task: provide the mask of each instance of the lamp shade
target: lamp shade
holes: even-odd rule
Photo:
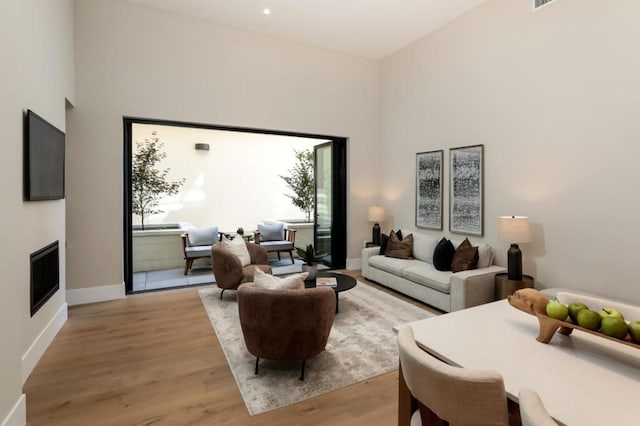
[[[524,216],[501,216],[499,219],[498,237],[500,241],[512,243],[524,243],[532,241],[531,231],[528,217]]]
[[[386,214],[384,208],[379,206],[373,206],[368,208],[368,221],[371,222],[384,222],[386,219]]]

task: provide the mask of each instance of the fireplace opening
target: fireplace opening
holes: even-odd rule
[[[31,316],[35,314],[51,297],[59,288],[59,252],[58,241],[55,242],[35,252],[30,255],[30,294]]]

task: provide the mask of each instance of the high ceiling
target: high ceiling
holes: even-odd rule
[[[130,0],[138,3],[205,19],[229,26],[271,35],[312,45],[374,59],[381,59],[404,47],[482,3],[487,0]],[[268,15],[263,12],[266,7],[272,12]]]

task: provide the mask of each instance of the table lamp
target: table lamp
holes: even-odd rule
[[[500,241],[511,243],[508,253],[508,280],[522,281],[522,253],[519,248],[518,243],[523,243],[532,241],[532,237],[528,217],[522,216],[501,216],[499,219],[499,224],[498,237]]]
[[[386,216],[384,208],[379,206],[373,206],[368,208],[368,221],[374,223],[372,234],[372,243],[375,245],[380,245],[380,240],[381,232],[379,222],[383,222],[386,220]]]

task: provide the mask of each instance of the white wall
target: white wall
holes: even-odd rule
[[[132,116],[342,136],[348,137],[349,172],[348,181],[350,192],[348,203],[349,257],[359,257],[359,244],[369,232],[365,209],[373,200],[377,191],[373,178],[376,172],[370,165],[376,154],[378,137],[378,63],[371,61],[213,24],[205,21],[132,4],[121,0],[109,1],[88,0],[76,3],[76,86],[78,95],[76,107],[70,114],[68,225],[68,288],[84,288],[121,283],[123,279],[122,236],[122,116]]]
[[[187,222],[197,227],[218,226],[221,231],[235,231],[241,225],[247,232],[256,229],[256,225],[266,219],[295,219],[306,220],[305,213],[294,206],[285,194],[293,194],[279,175],[288,176],[289,171],[297,162],[294,150],[313,150],[313,146],[326,141],[317,139],[195,128],[142,124],[134,124],[132,132],[133,147],[135,153],[136,141],[143,142],[151,139],[154,130],[167,156],[157,166],[158,170],[170,169],[166,179],[170,181],[185,180],[178,193],[161,199],[157,209],[163,212],[145,217],[145,224]],[[195,149],[195,143],[209,143],[209,151]],[[133,224],[140,224],[141,218],[135,214]]]
[[[414,224],[415,153],[439,149],[445,149],[445,182],[448,178],[449,148],[477,144],[485,144],[485,239],[497,247],[498,261],[505,266],[508,244],[497,242],[497,216],[514,214],[529,216],[534,226],[534,242],[522,245],[525,273],[534,275],[540,286],[576,288],[639,303],[636,247],[639,235],[637,224],[640,141],[640,122],[637,118],[640,101],[640,28],[637,24],[640,3],[624,0],[561,0],[532,13],[530,0],[492,0],[383,61],[381,72],[383,203],[392,214],[384,229]],[[446,183],[444,204],[448,206],[448,187]],[[444,224],[448,230],[447,207]]]
[[[2,342],[0,346],[0,422],[19,422],[24,415],[24,401],[21,397],[23,380],[57,330],[50,327],[50,322],[66,315],[65,296],[65,201],[23,202],[23,112],[32,109],[60,129],[65,130],[65,97],[73,102],[74,94],[72,0],[7,0],[0,5],[0,97],[0,125],[2,152],[0,159],[0,192],[3,202],[2,207],[3,239],[0,267],[2,278],[0,290],[0,334]],[[60,240],[60,267],[61,288],[32,319],[29,310],[29,254],[56,240]]]

